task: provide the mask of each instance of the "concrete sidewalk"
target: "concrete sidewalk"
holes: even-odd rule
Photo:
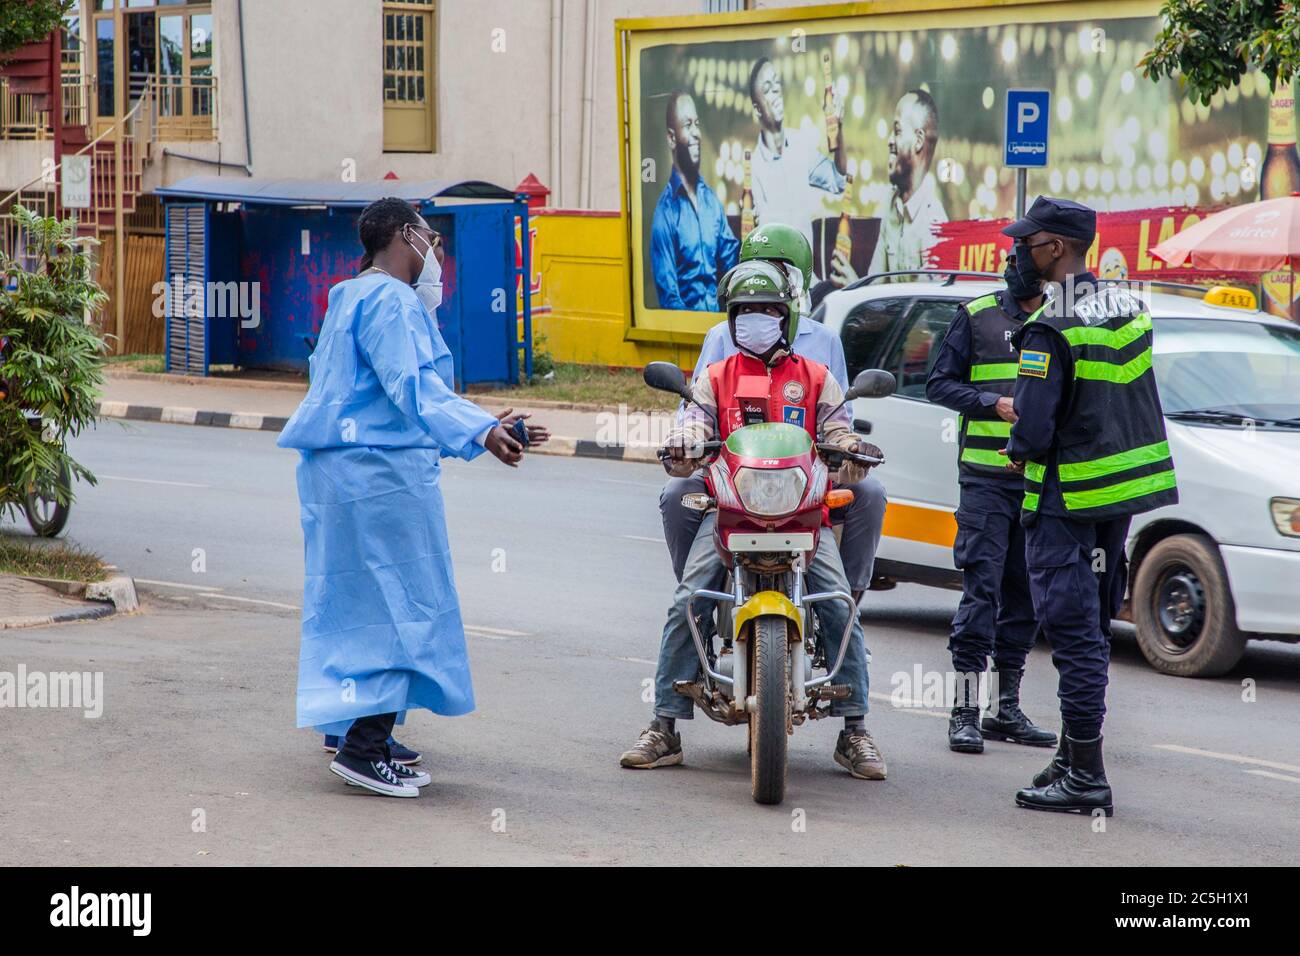
[[[307,388],[286,383],[231,382],[219,380],[108,371],[99,411],[103,417],[280,432],[304,396]],[[653,462],[673,417],[669,414],[571,407],[549,402],[517,402],[487,393],[476,393],[468,397],[493,414],[507,408],[534,413],[532,420],[548,427],[554,437],[536,453]]]
[[[64,594],[52,588],[18,576],[0,574],[0,629],[34,626],[103,617],[113,613],[114,604],[104,601],[90,601]]]

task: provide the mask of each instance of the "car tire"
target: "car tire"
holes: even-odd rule
[[[1205,535],[1179,534],[1161,540],[1143,557],[1134,581],[1131,601],[1139,646],[1149,663],[1159,672],[1184,677],[1218,677],[1230,671],[1243,655],[1247,638],[1237,627],[1235,606],[1223,561],[1215,543]]]

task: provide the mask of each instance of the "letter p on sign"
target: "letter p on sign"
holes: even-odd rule
[[[1023,133],[1027,125],[1033,124],[1038,120],[1040,113],[1039,107],[1035,102],[1023,101],[1018,104],[1017,111],[1017,133]]]

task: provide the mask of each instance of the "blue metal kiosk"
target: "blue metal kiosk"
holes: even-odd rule
[[[483,181],[440,182],[387,180],[359,183],[305,180],[242,179],[206,176],[188,178],[156,191],[164,201],[167,296],[166,368],[174,374],[207,375],[212,364],[304,371],[327,307],[329,287],[356,274],[362,254],[356,223],[362,208],[378,198],[392,196],[410,201],[445,239],[444,302],[436,314],[441,332],[455,360],[457,388],[474,383],[517,383],[521,354],[527,376],[531,376],[532,337],[530,296],[522,296],[522,330],[517,291],[531,267],[529,243],[516,243],[516,219],[522,236],[529,235],[527,196]]]

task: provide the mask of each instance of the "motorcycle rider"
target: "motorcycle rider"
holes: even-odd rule
[[[838,481],[836,486],[853,490],[854,496],[851,504],[831,512],[832,523],[842,524],[841,554],[855,604],[872,581],[875,554],[881,537],[886,506],[885,488],[876,478],[866,475],[850,486]],[[760,260],[776,263],[788,273],[798,298],[792,306],[803,320],[811,313],[809,286],[812,273],[812,252],[804,232],[782,223],[767,223],[753,230],[741,244],[740,262]],[[680,504],[684,494],[706,491],[702,474],[668,478],[660,497],[661,516],[674,572],[679,580],[703,515]],[[792,346],[794,353],[826,366],[844,391],[848,384],[843,346],[838,335],[816,321],[799,321]],[[729,320],[716,324],[706,336],[694,372],[695,381],[703,377],[708,366],[738,351],[731,334]],[[862,453],[882,458],[880,450],[870,443],[859,441]]]
[[[724,439],[742,420],[734,392],[740,376],[767,376],[772,417],[804,426],[816,440],[819,416],[842,402],[844,391],[826,366],[794,353],[791,346],[798,332],[799,316],[794,303],[800,293],[786,271],[767,261],[738,263],[719,283],[730,335],[739,351],[712,365],[694,381],[693,400],[666,441],[671,455],[665,462],[666,471],[678,478],[692,474],[701,464],[697,446],[716,437]],[[687,601],[696,589],[720,589],[727,572],[714,544],[715,512],[707,513],[697,529],[663,632],[656,676],[653,720],[631,749],[620,756],[623,767],[649,769],[683,763],[683,751],[674,721],[693,718],[693,701],[674,691],[674,682],[697,679],[701,665],[687,624]],[[838,739],[833,759],[858,779],[886,779],[886,765],[864,723],[868,707],[868,655],[861,626],[853,614],[850,644],[837,679],[851,688],[850,697],[832,701],[831,714],[845,719]],[[808,588],[813,591],[849,591],[848,581],[833,534],[823,532],[806,572]],[[849,612],[840,601],[826,601],[815,608],[829,660],[835,659]],[[848,424],[848,410],[841,408],[822,425],[823,439],[851,452],[860,446]],[[846,461],[839,475],[845,485],[855,484],[866,474],[862,466]]]

